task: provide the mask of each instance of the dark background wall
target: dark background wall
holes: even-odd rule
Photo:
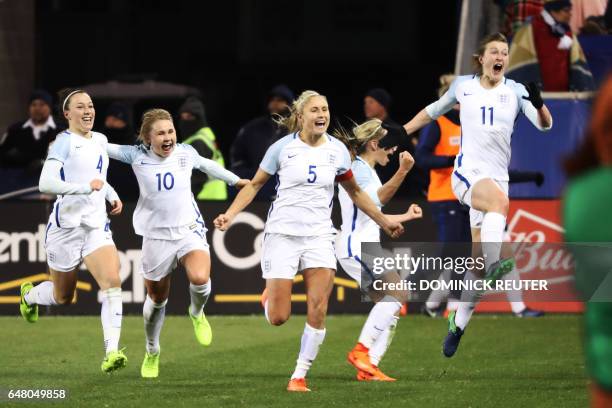
[[[295,90],[314,89],[328,96],[333,115],[361,120],[363,93],[372,86],[386,87],[394,97],[392,116],[402,123],[433,99],[438,75],[453,69],[456,42],[458,1],[324,0],[297,1],[277,0],[234,0],[216,1],[156,0],[144,1],[98,0],[94,2],[71,0],[36,1],[36,84],[55,92],[64,86],[77,86],[140,74],[150,74],[160,80],[195,86],[202,91],[211,125],[220,138],[222,149],[227,150],[240,125],[262,112],[264,95],[271,86],[283,81]],[[103,112],[98,112],[98,126]]]

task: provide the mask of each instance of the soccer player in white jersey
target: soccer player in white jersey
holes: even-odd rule
[[[291,133],[274,143],[267,151],[256,174],[249,184],[242,189],[226,212],[215,219],[215,226],[222,230],[227,229],[235,216],[251,202],[262,185],[274,174],[278,175],[277,198],[271,205],[265,228],[261,264],[266,286],[262,300],[267,320],[274,325],[281,325],[290,317],[292,282],[297,272],[301,271],[305,279],[307,302],[307,317],[296,367],[287,387],[288,391],[310,391],[306,384],[305,377],[325,337],[325,318],[336,266],[333,244],[335,232],[331,220],[331,211],[335,182],[339,181],[353,201],[391,236],[399,236],[403,231],[401,224],[390,220],[384,216],[364,191],[358,187],[352,174],[350,154],[342,142],[327,134],[330,118],[329,108],[326,98],[314,91],[304,91],[292,105],[290,116],[281,121]]]
[[[165,314],[165,308],[169,294],[172,271],[180,264],[184,266],[190,283],[189,289],[191,302],[187,312],[192,321],[197,341],[204,346],[211,345],[212,331],[203,311],[211,290],[210,270],[211,264],[205,225],[191,190],[191,170],[196,169],[238,187],[246,185],[248,180],[241,179],[215,162],[199,156],[195,149],[189,145],[177,143],[176,133],[171,115],[164,109],[153,109],[144,113],[139,138],[141,146],[107,145],[108,154],[112,158],[131,164],[138,181],[140,194],[133,218],[135,233],[143,237],[142,260],[142,272],[144,276],[147,295],[143,308],[146,342],[146,352],[141,368],[141,375],[145,378],[156,378],[159,374],[160,345],[159,340]]]
[[[380,227],[353,204],[346,192],[341,189],[339,194],[342,216],[341,234],[337,238],[335,248],[336,256],[344,271],[359,284],[362,292],[370,297],[376,304],[371,311],[363,327],[356,346],[348,353],[348,361],[358,369],[357,379],[361,381],[396,381],[384,374],[378,367],[391,342],[398,320],[399,313],[402,303],[407,297],[407,293],[377,292],[372,287],[373,279],[384,279],[383,275],[375,276],[361,260],[361,242],[380,242]],[[381,120],[373,119],[354,127],[351,133],[339,131],[334,134],[346,144],[354,157],[351,168],[356,181],[360,188],[365,191],[379,208],[388,203],[397,191],[414,164],[414,158],[406,151],[399,153],[399,169],[383,186],[374,168],[375,165],[386,166],[389,162],[389,155],[395,151],[396,146],[382,146],[387,130],[383,128]],[[422,211],[418,205],[412,204],[404,214],[392,215],[387,214],[388,218],[399,223],[422,217]],[[399,275],[394,271],[388,273],[396,276],[384,278],[399,281]]]
[[[39,188],[42,193],[58,194],[46,228],[45,247],[51,280],[43,282],[34,287],[29,281],[21,285],[20,311],[25,320],[32,323],[38,321],[38,305],[69,305],[74,297],[79,266],[83,261],[98,284],[102,293],[101,317],[106,355],[101,366],[102,371],[110,373],[126,366],[127,359],[123,351],[118,349],[122,318],[122,300],[118,253],[113,241],[107,216],[105,200],[111,201],[112,207],[111,215],[120,214],[123,205],[114,190],[105,180],[109,162],[106,150],[107,140],[105,136],[92,130],[95,117],[94,105],[89,95],[82,90],[64,91],[62,108],[69,125],[68,129],[57,136],[50,148],[40,177]]]
[[[479,73],[459,77],[454,80],[449,89],[439,100],[429,105],[403,126],[409,135],[451,109],[456,103],[460,103],[460,119],[462,129],[460,151],[455,161],[451,183],[453,191],[459,201],[469,206],[473,242],[481,242],[485,260],[485,271],[469,271],[464,280],[474,279],[475,274],[484,272],[486,279],[495,280],[513,269],[514,263],[512,259],[500,259],[504,230],[509,207],[508,190],[508,169],[511,153],[510,142],[517,116],[521,111],[541,132],[552,128],[552,116],[544,104],[539,90],[534,83],[524,86],[504,77],[504,72],[508,62],[508,44],[504,34],[496,33],[483,38],[475,58],[475,64]],[[443,354],[451,358],[458,348],[459,342],[470,319],[480,294],[472,291],[464,291],[461,303],[456,313],[449,314],[449,330],[443,345]]]

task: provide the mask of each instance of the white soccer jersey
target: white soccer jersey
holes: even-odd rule
[[[508,181],[508,168],[511,156],[511,148],[510,144],[515,122],[519,112],[523,112],[530,121],[540,130],[549,130],[539,125],[537,111],[529,101],[522,98],[529,95],[523,85],[512,80],[504,78],[497,86],[491,89],[482,88],[479,76],[459,76],[454,80],[449,89],[439,100],[426,107],[427,114],[434,120],[451,109],[456,103],[460,103],[461,139],[460,152],[455,161],[455,169],[460,175],[462,168],[476,169],[481,173],[499,181]]]
[[[331,219],[335,178],[349,171],[351,166],[350,154],[344,144],[332,136],[324,134],[325,143],[315,147],[310,146],[302,141],[297,132],[288,135],[275,142],[267,151],[260,165],[261,169],[271,175],[277,174],[277,197],[271,205],[264,232],[298,236],[316,236],[335,232]]]
[[[88,185],[94,179],[106,180],[109,159],[106,150],[107,138],[101,133],[91,132],[91,138],[82,137],[67,130],[58,135],[51,145],[46,160],[56,160],[62,163],[60,174],[61,179],[67,182]],[[105,187],[98,191],[94,191],[88,194],[62,195],[58,196],[54,204],[53,211],[50,218],[50,222],[54,222],[59,228],[72,228],[83,225],[93,228],[104,227],[107,220],[105,199],[107,186],[105,182]]]
[[[108,153],[111,158],[131,164],[138,181],[140,193],[136,209],[133,215],[133,223],[136,234],[149,238],[158,239],[175,240],[180,239],[196,231],[206,230],[203,219],[194,199],[191,189],[191,176],[193,168],[198,169],[223,180],[232,185],[236,183],[239,178],[213,161],[200,157],[194,148],[185,144],[177,144],[172,153],[167,157],[160,157],[147,147],[143,145],[137,146],[124,146],[112,144],[108,144]]]
[[[354,204],[344,189],[340,188],[338,196],[341,208],[342,218],[341,234],[336,243],[336,257],[341,258],[361,256],[361,242],[380,242],[380,227],[367,215]],[[382,205],[378,196],[378,191],[382,184],[375,170],[367,163],[358,156],[352,164],[351,168],[357,183],[361,189],[365,191],[377,206],[380,209]]]

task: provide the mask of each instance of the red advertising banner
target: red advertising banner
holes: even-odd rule
[[[563,229],[561,221],[561,202],[557,200],[512,200],[508,218],[506,239],[515,244],[516,251],[515,256],[517,269],[521,279],[528,279],[547,280],[549,287],[553,287],[558,299],[559,293],[563,293],[563,301],[547,301],[541,292],[537,294],[523,291],[522,296],[528,307],[549,312],[583,312],[583,304],[579,299],[574,289],[574,273],[570,255],[561,248],[553,245],[544,245],[544,243],[563,243]],[[475,310],[482,312],[506,312],[511,310],[509,302],[504,300],[508,294],[501,292],[487,293]],[[519,243],[530,243],[523,247]],[[539,242],[543,245],[532,245]]]

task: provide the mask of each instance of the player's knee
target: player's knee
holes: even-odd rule
[[[196,275],[191,278],[190,282],[191,284],[199,286],[204,285],[209,282],[209,277],[205,274],[201,273],[203,274]]]
[[[74,292],[67,292],[65,293],[54,293],[54,297],[57,304],[60,305],[70,305],[74,296]]]
[[[503,193],[500,191],[496,196],[494,202],[494,207],[492,211],[500,213],[504,215],[507,215],[509,211],[509,200],[507,196]]]
[[[167,297],[163,294],[148,293],[149,298],[156,304],[161,304],[166,301]]]
[[[283,324],[288,320],[289,320],[290,314],[288,313],[283,313],[281,314],[277,313],[275,314],[269,314],[269,320],[270,324],[275,326],[279,326]]]

